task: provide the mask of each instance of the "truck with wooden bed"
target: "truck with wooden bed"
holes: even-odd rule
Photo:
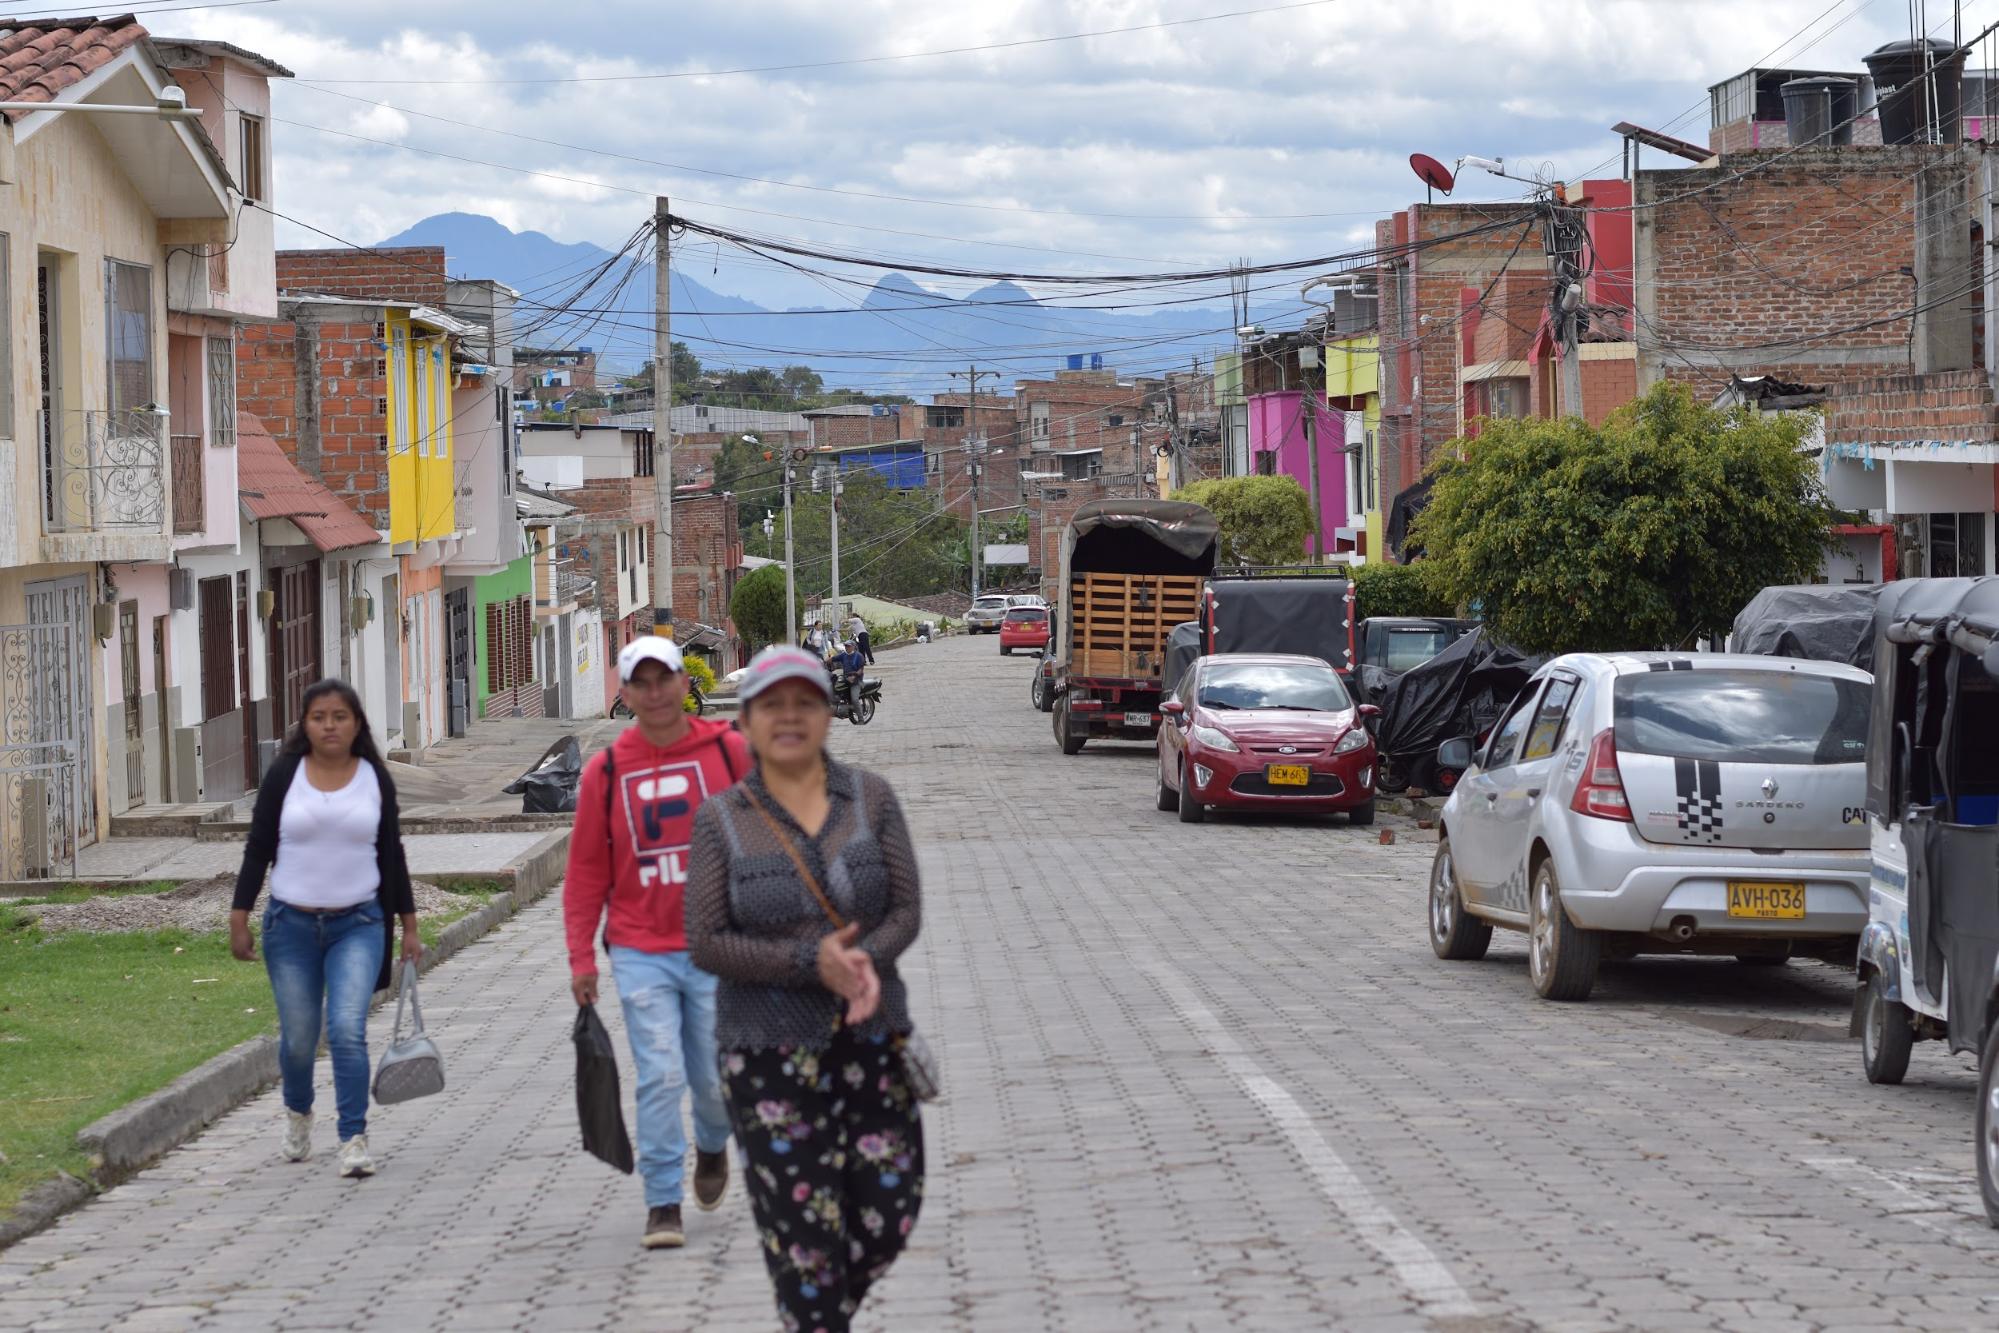
[[[1139,499],[1093,501],[1079,509],[1063,535],[1060,577],[1060,604],[1054,628],[1053,734],[1064,754],[1075,755],[1092,739],[1155,740],[1169,636],[1176,626],[1199,619],[1206,580],[1216,567],[1218,524],[1204,507],[1181,502]]]

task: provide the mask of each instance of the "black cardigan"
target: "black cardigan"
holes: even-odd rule
[[[234,910],[253,910],[269,870],[279,851],[282,806],[304,756],[297,754],[281,754],[261,780],[232,904]],[[402,841],[395,788],[385,765],[367,760],[373,766],[380,786],[381,815],[376,844],[380,883],[377,896],[384,912],[385,950],[375,989],[386,989],[390,983],[396,917],[415,912],[413,892]]]

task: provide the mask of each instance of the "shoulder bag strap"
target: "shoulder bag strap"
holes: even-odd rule
[[[807,867],[797,848],[755,792],[747,792],[752,804],[792,861],[800,877],[836,929],[842,929],[848,924],[835,908]]]

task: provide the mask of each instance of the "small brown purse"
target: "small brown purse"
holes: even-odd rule
[[[942,1097],[940,1072],[935,1057],[927,1043],[913,1027],[902,1037],[901,1054],[906,1079],[914,1096],[921,1102],[934,1102]],[[836,930],[843,929],[849,924],[838,911],[804,862],[802,855],[760,798],[752,791],[747,791],[751,803],[793,863],[798,874]]]

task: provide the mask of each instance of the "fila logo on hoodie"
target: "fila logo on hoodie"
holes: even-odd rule
[[[689,760],[617,775],[640,886],[645,889],[686,884],[686,860],[691,844],[692,813],[710,793],[699,761]]]

